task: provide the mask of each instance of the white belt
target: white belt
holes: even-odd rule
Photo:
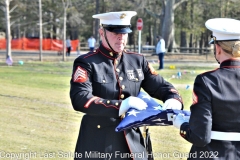
[[[234,141],[240,141],[240,133],[234,132],[223,132],[215,131],[211,131],[211,139],[219,140]]]

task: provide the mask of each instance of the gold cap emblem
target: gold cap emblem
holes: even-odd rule
[[[124,13],[122,13],[120,17],[120,19],[122,19],[126,17],[126,14]]]

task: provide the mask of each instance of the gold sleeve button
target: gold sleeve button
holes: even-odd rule
[[[108,104],[111,102],[108,100],[107,103]]]
[[[118,102],[116,102],[115,105],[118,106]]]

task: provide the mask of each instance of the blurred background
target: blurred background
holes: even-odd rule
[[[184,53],[199,53],[199,55],[211,52],[211,49],[208,43],[211,33],[205,27],[206,19],[224,17],[239,19],[240,15],[240,3],[236,0],[144,0],[78,0],[0,0],[0,50],[6,50],[6,57],[11,55],[11,49],[16,50],[38,50],[41,52],[47,50],[61,51],[65,46],[66,37],[70,37],[72,45],[72,50],[76,51],[78,47],[82,51],[88,50],[87,41],[89,37],[93,35],[98,44],[100,40],[98,35],[99,21],[92,18],[92,15],[100,13],[115,11],[136,11],[138,14],[131,19],[133,33],[129,33],[128,48],[137,52],[138,46],[138,32],[136,23],[138,18],[142,18],[143,22],[143,27],[141,33],[141,52],[154,53],[156,42],[156,36],[161,35],[166,43],[167,52]]]

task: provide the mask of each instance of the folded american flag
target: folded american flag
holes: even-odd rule
[[[115,129],[116,133],[130,128],[136,127],[147,126],[163,126],[172,125],[173,123],[172,124],[173,115],[176,115],[180,113],[185,115],[186,116],[190,116],[190,111],[172,109],[162,110],[162,106],[155,100],[146,93],[141,91],[137,97],[140,98],[147,103],[148,108],[147,106],[146,110],[139,110],[131,108],[126,112],[125,116],[118,126]]]

